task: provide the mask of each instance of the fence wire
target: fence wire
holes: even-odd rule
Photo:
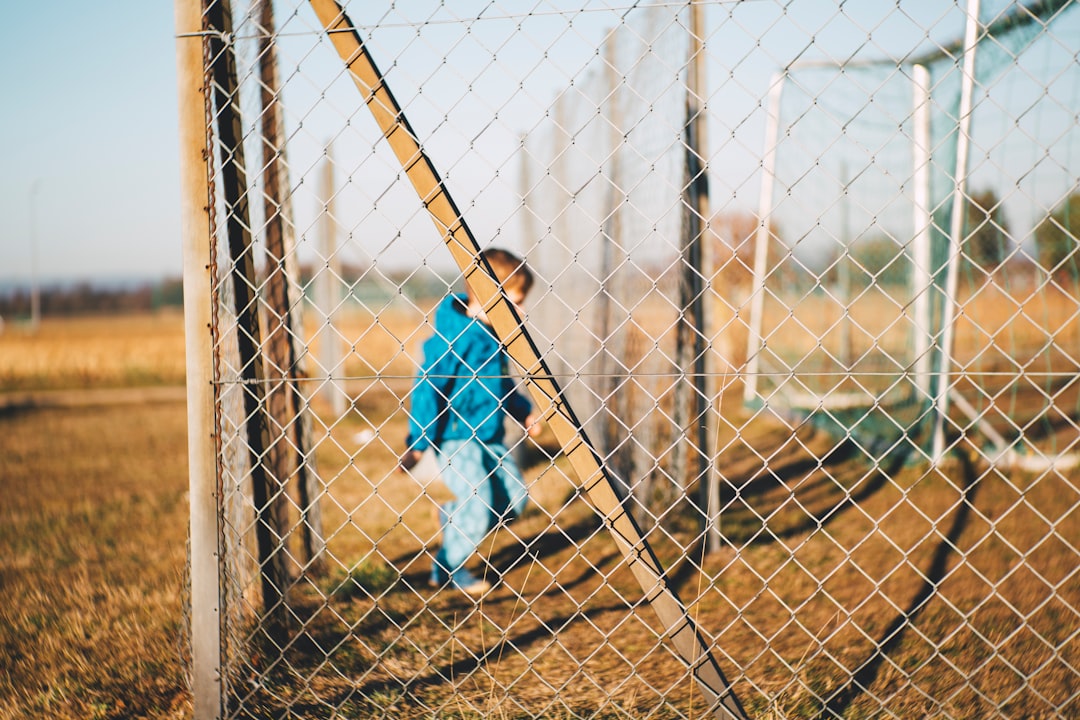
[[[219,529],[219,622],[189,629],[218,635],[222,717],[1080,717],[1080,392],[1080,280],[1074,212],[1080,212],[1080,5],[1062,0],[985,0],[908,4],[808,0],[680,3],[335,3],[325,0],[211,0],[203,4],[212,286],[212,322]],[[504,456],[466,492],[447,476],[448,443],[403,470],[410,420],[422,417],[414,391],[445,296],[479,291],[508,359],[506,377],[546,420],[535,434],[506,417]],[[462,524],[467,499],[483,498],[492,529],[452,578],[439,571],[436,556]],[[480,290],[499,269],[471,259],[472,250],[497,246],[522,257],[535,279],[523,304],[509,311],[510,282],[490,298]],[[521,468],[529,504],[511,521],[487,493],[507,465]],[[355,36],[383,75],[364,87],[357,54],[341,50]],[[470,386],[502,381],[475,371],[444,390],[452,408]],[[442,195],[416,193],[424,167],[442,182]]]

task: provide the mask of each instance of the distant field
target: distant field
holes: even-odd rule
[[[165,385],[183,385],[185,368],[183,326],[183,315],[175,310],[155,314],[63,319],[45,319],[37,333],[32,333],[24,326],[8,323],[0,334],[0,392],[38,390]]]

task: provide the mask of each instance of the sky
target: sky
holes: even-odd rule
[[[0,27],[0,85],[5,90],[0,119],[0,289],[39,283],[147,279],[180,276],[182,269],[179,221],[179,178],[174,10],[170,0],[96,0],[90,3],[63,0],[59,3],[18,3],[7,9]],[[340,73],[337,57],[327,50],[306,61],[309,73],[332,77]],[[304,216],[321,209],[321,201],[310,196],[313,184],[296,181],[300,190],[297,211],[302,224],[314,221]],[[321,131],[305,131],[292,140],[320,147],[328,136]],[[355,89],[345,88],[346,107],[355,103]],[[313,90],[308,82],[300,82],[297,95]],[[356,19],[377,21],[383,11],[372,9],[372,17]]]
[[[29,284],[36,271],[38,282],[147,279],[181,275],[182,269],[179,223],[179,183],[173,2],[168,1],[106,0],[84,3],[65,0],[59,3],[17,3],[8,9],[0,26],[0,82],[5,96],[0,128],[4,172],[0,173],[0,288]],[[500,71],[483,74],[500,93],[528,81],[531,92],[497,100],[490,91],[466,102],[453,98],[430,105],[432,119],[424,118],[425,102],[409,109],[434,151],[446,177],[464,197],[465,205],[489,202],[485,197],[471,197],[470,162],[489,167],[507,163],[518,141],[517,134],[536,120],[490,129],[481,144],[466,133],[454,137],[455,122],[441,122],[436,106],[452,106],[456,114],[499,107],[503,119],[512,117],[514,104],[528,103],[526,113],[540,117],[551,100],[592,58],[611,14],[591,12],[578,17],[573,32],[560,29],[564,21],[539,14],[528,25],[537,37],[511,43],[516,50]],[[484,43],[459,43],[460,26],[427,25],[422,43],[402,18],[425,18],[427,1],[398,8],[401,19],[376,6],[354,5],[351,12],[359,26],[388,25],[373,38],[374,49],[391,70],[399,95],[435,97],[460,92],[468,82],[453,66],[492,62],[474,53]],[[302,47],[290,60],[301,60],[306,75],[285,91],[301,114],[288,116],[291,127],[306,126],[292,137],[298,233],[311,233],[322,206],[312,175],[305,179],[329,134],[320,128],[320,112],[338,119],[355,110],[355,89],[341,77],[337,104],[318,100],[321,83],[341,73],[329,48],[312,53]],[[506,232],[507,218],[474,211],[470,220],[484,238]],[[488,47],[509,47],[499,33],[513,33],[515,23],[485,21],[476,28],[498,37]],[[336,138],[338,157],[351,153],[345,138]],[[312,29],[293,17],[288,29]],[[454,54],[450,66],[441,61],[439,51]],[[748,83],[756,93],[767,73]],[[523,64],[528,80],[512,77]],[[442,65],[451,69],[432,76],[430,68]],[[339,207],[370,204],[358,196],[359,202],[339,203]],[[412,218],[428,235],[427,220]],[[339,174],[348,174],[347,163],[340,163]],[[424,248],[408,262],[426,257]],[[440,146],[454,150],[440,157]],[[309,42],[301,31],[298,43]]]
[[[180,215],[173,2],[166,0],[13,3],[0,26],[0,84],[4,95],[0,128],[0,288],[29,283],[34,271],[40,281],[155,279],[181,275]],[[513,195],[518,138],[547,113],[557,92],[582,78],[612,13],[583,12],[567,32],[564,19],[536,14],[499,19],[490,8],[481,24],[423,22],[437,2],[416,0],[389,11],[381,4],[352,3],[353,20],[371,36],[373,49],[401,97],[411,101],[408,111],[475,228],[486,238],[515,231],[513,216],[472,209],[494,207],[497,192]],[[761,137],[762,105],[772,71],[799,56],[812,36],[840,55],[865,43],[866,28],[874,29],[869,51],[910,49],[943,16],[939,4],[923,1],[907,4],[905,13],[888,12],[889,23],[856,14],[862,3],[840,14],[814,12],[823,1],[809,0],[785,12],[774,2],[711,5],[712,23],[724,30],[708,39],[715,93],[709,98],[716,152],[713,163],[728,174],[713,184],[716,206],[754,208]],[[385,248],[408,229],[387,207],[389,198],[353,158],[371,153],[371,135],[357,111],[357,97],[329,47],[312,47],[312,27],[302,15],[281,19],[291,34],[282,47],[285,60],[300,68],[286,89],[297,233],[314,235],[321,209],[316,167],[331,134],[339,157],[339,182],[348,183],[340,205],[367,217],[342,217],[357,261],[393,256]],[[952,38],[956,23],[949,21],[933,32]],[[430,235],[426,217],[408,217]],[[449,6],[467,17],[469,2]],[[733,22],[719,24],[730,9],[737,9]],[[429,260],[426,249],[407,262]],[[521,24],[530,35],[514,35]],[[886,13],[889,4],[871,5]]]
[[[10,3],[0,26],[0,86],[4,89],[0,121],[0,285],[29,282],[36,248],[38,278],[45,282],[57,280],[156,278],[180,275],[179,184],[173,3],[168,1],[112,0],[81,1]]]

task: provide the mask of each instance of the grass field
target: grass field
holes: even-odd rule
[[[1080,511],[1077,470],[1031,472],[988,468],[968,445],[934,472],[921,463],[871,468],[853,447],[813,429],[748,418],[733,404],[722,431],[725,547],[706,555],[694,541],[692,525],[672,514],[649,535],[674,585],[714,647],[736,691],[754,717],[876,716],[883,705],[900,717],[1080,716],[1077,557]],[[433,505],[442,496],[393,470],[405,427],[400,403],[409,383],[402,342],[413,348],[414,312],[396,324],[344,323],[346,338],[356,335],[350,373],[359,377],[374,368],[387,376],[350,384],[355,407],[340,421],[315,428],[330,570],[291,589],[295,635],[281,654],[253,640],[250,655],[234,647],[227,664],[244,717],[388,717],[701,717],[703,704],[608,534],[560,460],[536,452],[526,470],[535,503],[521,520],[486,541],[484,566],[500,575],[500,586],[480,604],[426,587],[427,549],[437,541]],[[191,715],[182,655],[186,503],[186,443],[179,316],[47,323],[32,339],[13,327],[0,337],[4,398],[0,415],[0,663],[0,718],[177,718]]]
[[[36,336],[10,324],[0,339],[0,541],[0,718],[179,718],[191,715],[180,649],[187,517],[186,422],[183,390],[161,388],[183,382],[183,334],[179,315],[45,322]]]

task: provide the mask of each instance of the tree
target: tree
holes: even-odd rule
[[[1076,255],[1078,247],[1078,231],[1072,220],[1080,219],[1080,193],[1073,193],[1053,210],[1035,229],[1036,252],[1039,265],[1049,274],[1054,275],[1074,270],[1076,266]]]
[[[1008,231],[1001,201],[993,190],[988,189],[970,195],[966,201],[963,252],[966,265],[980,270],[988,275],[994,272],[1005,260],[1008,254]]]
[[[879,285],[903,285],[911,281],[911,260],[895,240],[887,235],[879,233],[859,239],[853,244],[845,257],[839,261],[851,264],[849,280],[857,287],[864,287],[872,282]]]

